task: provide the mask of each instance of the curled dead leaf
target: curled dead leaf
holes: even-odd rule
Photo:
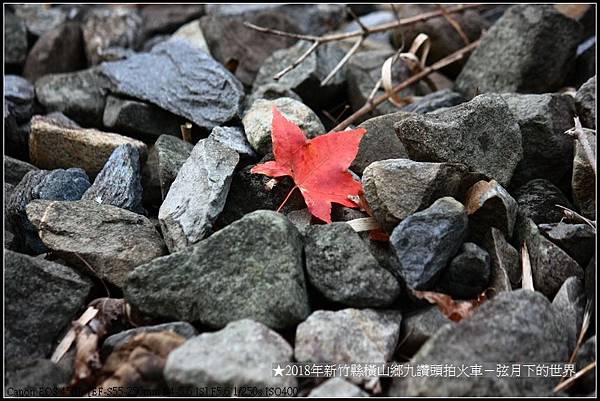
[[[412,292],[414,296],[420,299],[424,299],[431,303],[436,304],[444,315],[451,320],[457,322],[470,316],[471,316],[475,309],[479,307],[484,302],[487,300],[487,296],[485,292],[479,295],[477,299],[464,301],[456,301],[450,296],[446,294],[429,291],[423,291],[413,290]]]

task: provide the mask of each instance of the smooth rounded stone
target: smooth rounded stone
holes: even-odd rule
[[[114,59],[111,56],[111,48],[135,48],[141,44],[142,36],[142,19],[137,11],[132,9],[121,7],[111,7],[109,8],[100,8],[92,10],[88,13],[82,26],[85,49],[88,62],[92,65],[99,64],[104,61],[110,61]]]
[[[68,18],[68,16],[64,9],[57,7],[48,7],[47,5],[39,4],[22,4],[20,5],[15,5],[15,14],[21,18],[25,22],[27,29],[33,36],[38,37],[42,36],[47,32],[57,27],[65,22]]]
[[[394,275],[382,267],[371,253],[367,245],[348,224],[340,222],[324,225],[309,226],[305,236],[305,246],[306,268],[309,281],[327,298],[335,302],[354,307],[389,307],[400,294],[400,286]]]
[[[523,154],[521,134],[518,123],[507,104],[501,96],[496,94],[479,95],[467,103],[421,115],[415,115],[401,121],[395,125],[396,132],[406,149],[411,159],[421,161],[454,162],[464,164],[471,169],[498,181],[502,186],[507,186],[518,163],[522,158]]]
[[[39,199],[58,201],[78,201],[90,186],[89,178],[83,170],[75,168],[65,170],[61,169],[49,171],[45,170],[33,170],[26,174],[19,184],[13,190],[13,194],[8,200],[6,207],[6,215],[16,237],[17,242],[23,252],[37,254],[48,251],[40,239],[37,231],[28,218],[26,212],[26,207],[32,200]]]
[[[169,135],[161,135],[148,152],[148,158],[146,163],[142,167],[142,181],[144,205],[159,208],[167,194],[181,167],[188,158],[193,148],[192,144],[184,141],[177,137]]]
[[[212,231],[213,224],[224,207],[234,171],[239,161],[238,153],[214,139],[208,138],[199,141],[192,150],[189,157],[181,167],[166,196],[159,210],[158,216],[165,241],[170,251],[174,252],[196,243],[209,235]]]
[[[257,74],[253,84],[253,93],[260,87],[266,84],[276,82],[282,86],[298,94],[306,105],[315,110],[321,109],[339,103],[339,99],[344,93],[347,67],[343,66],[328,83],[322,86],[321,83],[345,55],[345,51],[339,43],[331,43],[320,46],[305,58],[303,62],[276,81],[272,78],[286,67],[290,65],[299,57],[308,50],[310,44],[304,41],[299,41],[294,45],[288,48],[275,51],[272,55],[265,59]]]
[[[264,155],[272,151],[272,110],[274,106],[289,120],[300,127],[310,139],[327,132],[315,113],[308,107],[299,101],[289,98],[279,98],[274,100],[258,99],[244,115],[242,121],[248,141],[257,152]]]
[[[309,227],[311,227],[312,218],[312,214],[309,212],[307,208],[304,208],[299,210],[294,210],[286,214],[286,216],[297,228],[301,235],[305,236]]]
[[[465,205],[469,218],[470,234],[476,237],[483,235],[491,226],[501,230],[505,237],[511,238],[515,224],[519,206],[516,200],[499,183],[494,180],[488,182],[482,180],[474,184],[467,193]]]
[[[105,165],[96,178],[93,184],[82,196],[81,200],[93,200],[100,204],[108,204],[134,212],[143,214],[142,201],[142,192],[140,158],[138,150],[132,146],[125,144],[117,147],[111,155]]]
[[[275,329],[281,329],[293,326],[307,317],[310,312],[302,264],[302,239],[296,228],[283,216],[275,212],[262,210],[254,212],[231,224],[195,245],[166,257],[160,258],[138,268],[130,274],[125,291],[125,299],[145,314],[193,322],[200,322],[214,328],[224,327],[228,323],[239,319],[250,318]]]
[[[5,380],[6,386],[5,395],[11,397],[19,396],[26,397],[44,397],[54,393],[55,389],[66,388],[70,381],[72,375],[69,371],[52,362],[50,359],[38,358],[37,359],[22,361],[17,361],[15,365],[5,372]]]
[[[490,280],[491,274],[491,267],[490,256],[486,251],[475,244],[467,242],[463,244],[461,249],[458,255],[454,257],[439,279],[438,286],[442,292],[452,296],[453,298],[468,299],[476,299],[478,295],[485,291]]]
[[[353,397],[369,397],[368,393],[364,391],[358,386],[340,377],[335,377],[328,380],[311,390],[307,397],[320,397],[324,398],[335,397],[342,397],[346,398]]]
[[[577,352],[575,359],[575,365],[576,363],[575,371],[580,371],[591,363],[596,361],[596,336],[595,334],[584,342]],[[580,378],[577,387],[579,391],[587,395],[595,395],[596,389],[596,369],[593,369],[591,372]]]
[[[47,75],[35,81],[35,94],[38,101],[49,111],[59,111],[84,126],[102,127],[102,122],[108,85],[108,80],[101,75],[98,68],[91,68],[85,70],[69,73]]]
[[[565,281],[570,277],[574,276],[583,279],[584,275],[584,269],[564,251],[559,247],[542,235],[533,220],[529,218],[524,218],[522,222],[518,224],[519,228],[518,236],[519,242],[525,241],[528,250],[532,273],[534,288],[544,294],[549,298],[553,298]]]
[[[583,280],[578,277],[570,277],[565,281],[552,301],[552,306],[557,316],[557,320],[563,325],[563,330],[566,334],[567,338],[567,344],[570,355],[575,348],[583,320],[585,305],[586,307],[586,297]]]
[[[437,199],[444,196],[457,196],[462,184],[468,174],[466,167],[456,163],[433,163],[417,162],[406,159],[391,159],[373,162],[364,171],[362,180],[366,199],[373,212],[374,216],[386,231],[391,232],[397,224],[411,214],[429,206]]]
[[[121,132],[144,141],[152,142],[161,135],[165,134],[174,135],[179,135],[180,131],[180,126],[184,123],[184,119],[154,105],[134,100],[121,98],[109,95],[106,99],[106,103],[103,115],[103,122],[104,126],[117,132]]]
[[[31,358],[48,358],[56,345],[55,341],[64,328],[68,328],[72,320],[76,319],[77,312],[83,308],[92,287],[91,281],[82,277],[69,267],[10,251],[4,250],[5,302],[5,361],[8,365]]]
[[[442,108],[455,106],[467,101],[461,94],[448,89],[443,89],[438,91],[425,95],[414,102],[402,108],[402,111],[415,113],[418,114],[425,114]]]
[[[23,178],[28,172],[38,170],[38,168],[24,161],[17,159],[4,155],[4,176],[5,182],[16,186]]]
[[[596,129],[596,106],[596,75],[595,75],[584,83],[579,89],[576,94],[575,101],[578,114],[581,120],[582,125],[592,129]]]
[[[113,352],[117,352],[127,345],[127,343],[139,334],[144,333],[172,332],[180,335],[188,339],[192,338],[198,334],[197,330],[190,324],[186,322],[171,322],[150,326],[143,326],[119,332],[108,337],[104,340],[100,351],[102,356],[107,357]]]
[[[445,197],[439,199],[426,209],[410,215],[399,224],[393,231],[390,237],[390,242],[397,264],[398,273],[410,289],[425,290],[431,289],[450,260],[459,251],[467,232],[468,219],[466,210],[461,203],[450,197]]]
[[[210,50],[203,33],[202,30],[199,19],[196,19],[187,23],[183,25],[172,34],[171,38],[180,38],[186,40],[193,46],[209,54],[210,54]]]
[[[260,323],[249,319],[242,319],[228,324],[225,328],[216,332],[204,333],[190,339],[169,354],[164,371],[164,376],[168,384],[175,388],[175,392],[184,394],[190,390],[215,387],[221,389],[220,396],[231,396],[232,387],[245,388],[257,388],[262,393],[268,388],[284,389],[297,386],[296,378],[292,376],[273,376],[273,363],[288,363],[292,360],[293,349],[279,334]]]
[[[522,273],[521,262],[519,253],[507,240],[502,231],[492,227],[484,238],[481,244],[490,256],[491,270],[489,288],[491,288],[494,296],[503,291],[511,291],[513,287],[518,287],[521,282]]]
[[[521,131],[523,151],[523,158],[519,163],[516,168],[511,181],[511,188],[517,188],[533,179],[540,178],[547,179],[565,191],[570,187],[570,181],[572,173],[573,141],[565,132],[574,126],[573,118],[575,113],[574,103],[571,96],[564,94],[543,94],[539,95],[509,94],[502,95],[517,120]]]
[[[26,60],[28,48],[27,39],[27,32],[25,24],[20,18],[9,11],[6,11],[4,15],[5,19],[4,29],[5,43],[4,61],[9,68],[17,69],[21,67]]]
[[[164,242],[151,221],[144,216],[110,205],[101,205],[94,201],[78,201],[72,202],[35,200],[26,205],[27,217],[38,230],[44,245],[70,265],[76,266],[89,275],[91,267],[95,275],[120,287],[124,284],[127,273],[136,267],[165,254]]]
[[[243,130],[236,127],[214,127],[209,136],[209,137],[217,141],[235,151],[240,155],[240,158],[253,159],[257,157],[257,155],[254,151],[249,143]]]
[[[400,311],[394,310],[356,309],[350,308],[337,311],[329,311],[321,310],[313,312],[305,321],[299,324],[296,330],[295,345],[295,358],[297,362],[354,363],[361,361],[368,361],[372,363],[383,363],[391,360],[399,338],[402,315]]]
[[[574,59],[576,49],[581,37],[582,29],[580,24],[558,12],[550,5],[523,5],[512,6],[487,32],[479,45],[472,54],[456,80],[456,90],[466,94],[493,92],[545,93],[557,90],[563,82]],[[552,65],[548,65],[549,58],[553,60]]]
[[[80,129],[68,128],[42,116],[34,116],[31,123],[31,130],[29,146],[29,155],[32,163],[41,168],[49,169],[75,167],[79,167],[85,170],[91,177],[95,177],[102,169],[114,150],[120,145],[128,144],[136,148],[141,156],[142,160],[146,160],[147,154],[146,145],[140,141],[113,133],[103,132],[93,129]]]
[[[596,217],[596,199],[595,195],[596,181],[596,174],[581,144],[577,139],[575,147],[575,153],[573,163],[573,174],[571,182],[572,186],[572,194],[573,200],[582,215],[595,221]],[[596,160],[596,149],[597,143],[595,134],[587,132],[586,135],[594,157]]]
[[[47,32],[38,39],[28,55],[24,66],[23,75],[34,83],[39,78],[45,75],[70,72],[80,70],[87,67],[86,57],[84,51],[82,33],[80,24],[71,22],[67,22]]]
[[[372,163],[380,160],[408,158],[406,151],[404,147],[396,135],[394,128],[394,124],[404,118],[407,118],[411,114],[403,112],[397,112],[372,118],[365,121],[359,125],[359,128],[364,128],[367,132],[362,138],[359,146],[359,150],[355,158],[350,167],[351,170],[358,174],[362,175],[365,169]]]
[[[453,325],[457,323],[444,316],[439,307],[435,305],[430,305],[405,315],[403,318],[400,336],[402,340],[399,350],[402,355],[410,356],[417,352],[426,341],[433,337],[438,330],[448,324]]]
[[[541,233],[548,239],[556,244],[562,249],[581,266],[587,266],[594,254],[596,236],[594,230],[587,224],[571,224],[561,222],[549,224],[541,224],[538,226]]]
[[[559,205],[572,209],[574,208],[564,194],[553,184],[549,181],[544,179],[535,179],[523,185],[514,192],[515,197],[519,206],[519,212],[533,220],[536,224],[560,222],[563,217],[563,211],[555,205]]]
[[[211,129],[239,116],[244,94],[242,85],[226,68],[200,49],[196,48],[183,39],[172,39],[155,45],[150,53],[138,53],[125,60],[103,63],[101,67],[103,74],[110,80],[112,92],[150,102],[174,114],[187,119],[202,128]]]
[[[148,37],[154,35],[173,32],[180,26],[200,17],[205,13],[205,4],[148,4],[143,7],[140,12],[143,22],[143,26],[144,36]]]
[[[542,295],[536,292],[522,289],[501,294],[480,306],[473,316],[454,325],[447,325],[436,333],[419,351],[411,360],[411,364],[452,364],[459,367],[463,364],[467,366],[487,362],[508,364],[545,363],[568,360],[569,356],[566,344],[566,337],[549,301]],[[392,387],[402,380],[404,392],[397,394],[391,390],[389,396],[410,396],[449,397],[472,396],[551,396],[553,387],[559,383],[559,378],[524,377],[524,372],[520,378],[502,377],[487,373],[479,377],[443,377],[439,376],[396,378]]]

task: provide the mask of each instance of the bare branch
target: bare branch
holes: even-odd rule
[[[574,119],[575,126],[566,132],[566,134],[573,136],[580,142],[584,150],[586,157],[592,168],[595,175],[596,175],[596,167],[595,156],[590,145],[585,131],[581,124],[579,117],[575,116]],[[587,131],[593,131],[592,129]]]
[[[321,44],[317,41],[313,43],[313,45],[309,47],[305,53],[304,53],[296,60],[290,65],[283,70],[276,74],[273,78],[276,80],[278,80],[284,75],[293,69],[298,65],[304,61],[312,52],[316,50],[316,48]]]
[[[568,208],[557,204],[555,204],[555,206],[563,210],[564,218],[565,218],[572,221],[579,221],[583,223],[588,224],[594,231],[595,234],[596,232],[596,222],[591,220]]]
[[[566,389],[572,386],[576,380],[583,376],[596,367],[596,361],[593,361],[568,379],[564,381],[558,385],[553,389],[553,392],[556,393]]]
[[[363,32],[363,33],[368,34],[369,30],[362,22],[360,19],[349,6],[345,6],[347,11],[353,18],[359,26]]]
[[[325,79],[321,82],[321,86],[326,85],[335,75],[348,61],[356,52],[364,41],[364,37],[360,37],[346,54],[334,68]]]
[[[287,37],[296,39],[300,40],[313,41],[317,41],[321,40],[321,37],[310,35],[299,34],[295,33],[282,31],[266,27],[261,27],[246,21],[244,24],[247,27],[256,30],[260,32],[271,34],[278,36]]]
[[[438,4],[437,6],[443,14],[445,18],[448,22],[456,31],[459,35],[465,44],[467,46],[470,42],[467,36],[457,20],[452,17],[447,11],[445,7],[441,4]]]
[[[526,243],[524,242],[521,249],[522,271],[522,288],[534,291],[532,272],[531,264],[528,249]]]

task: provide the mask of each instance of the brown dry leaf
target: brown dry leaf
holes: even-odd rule
[[[573,19],[578,20],[586,13],[591,6],[591,4],[554,4],[554,8],[561,13]]]
[[[446,294],[429,291],[422,291],[412,290],[413,294],[420,299],[424,299],[431,303],[437,304],[443,314],[451,320],[457,322],[470,316],[477,307],[487,300],[485,292],[479,295],[477,299],[465,301],[456,301]]]

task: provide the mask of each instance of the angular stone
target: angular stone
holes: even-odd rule
[[[23,75],[32,82],[45,75],[70,72],[80,70],[87,67],[86,57],[84,51],[82,33],[80,25],[72,22],[67,22],[47,32],[37,40],[28,55],[24,66]]]
[[[402,111],[420,114],[428,113],[442,108],[456,106],[466,101],[466,99],[460,94],[449,89],[444,89],[426,95],[412,103],[402,108]]]
[[[517,188],[533,179],[540,178],[547,179],[565,191],[569,188],[572,169],[573,147],[573,140],[564,133],[574,125],[573,120],[575,109],[572,97],[564,94],[523,95],[519,94],[502,94],[517,120],[521,131],[523,151],[523,158],[517,166],[511,181],[511,188]]]
[[[107,204],[135,212],[143,214],[141,176],[140,158],[138,150],[131,145],[125,144],[118,147],[114,150],[105,165],[96,178],[93,184],[82,196],[81,200],[93,200],[100,204]]]
[[[302,265],[302,244],[300,235],[292,224],[282,215],[269,211],[257,211],[226,227],[193,246],[140,267],[130,274],[124,297],[145,314],[202,323],[215,328],[223,327],[228,323],[239,319],[250,318],[276,329],[290,327],[305,319],[310,313]]]
[[[491,267],[490,286],[497,294],[504,291],[511,291],[513,286],[516,288],[521,281],[522,272],[519,252],[511,245],[507,241],[502,231],[492,227],[488,232],[483,241],[482,245],[490,255]]]
[[[253,89],[253,91],[250,96],[247,96],[245,100],[244,110],[246,111],[251,108],[255,101],[259,99],[274,100],[278,98],[284,97],[291,98],[300,102],[303,100],[292,90],[283,85],[276,82],[267,83]]]
[[[39,358],[32,360],[19,360],[15,362],[17,364],[6,370],[6,390],[5,395],[13,397],[17,396],[26,397],[42,397],[56,394],[55,390],[67,387],[70,381],[72,374],[66,369],[60,367],[49,359]]]
[[[159,208],[167,194],[181,167],[188,158],[193,148],[193,145],[184,141],[177,137],[169,135],[161,135],[150,149],[148,153],[148,160],[142,167],[142,179],[144,203],[149,206]]]
[[[572,209],[574,208],[563,193],[557,187],[547,180],[543,179],[535,179],[527,183],[516,190],[514,194],[518,204],[520,213],[532,219],[536,224],[549,223],[558,223],[563,217],[563,211],[555,205],[559,205]]]
[[[369,395],[358,386],[340,377],[335,377],[325,381],[325,382],[314,388],[306,397],[322,397],[326,398],[335,397],[342,397],[346,398],[355,397],[369,397]]]
[[[174,32],[171,38],[180,38],[186,40],[193,46],[209,54],[210,54],[210,51],[200,25],[200,20],[198,19],[187,23],[183,25],[178,29]]]
[[[201,17],[205,12],[205,4],[150,4],[145,6],[140,12],[143,22],[143,30],[146,37],[159,34],[172,32],[182,25],[191,20]]]
[[[596,236],[594,231],[588,224],[569,224],[562,222],[550,224],[543,224],[539,225],[540,232],[551,241],[556,244],[562,249],[581,266],[587,266],[594,254],[594,248]]]
[[[401,332],[400,336],[403,340],[401,347],[399,350],[404,355],[412,355],[419,350],[426,341],[433,337],[437,331],[445,325],[449,324],[453,325],[456,323],[443,315],[438,306],[431,305],[408,314],[404,316],[402,323]]]
[[[468,174],[467,170],[464,165],[453,163],[431,163],[417,162],[406,159],[394,159],[377,161],[369,165],[363,173],[363,185],[366,198],[376,218],[383,228],[391,232],[397,224],[411,214],[429,206],[437,199],[444,196],[458,196],[462,183]]]
[[[596,77],[595,75],[584,83],[577,92],[575,99],[578,114],[581,120],[582,125],[592,129],[596,129]]]
[[[454,325],[447,325],[425,344],[412,359],[410,363],[423,364],[452,364],[456,366],[478,364],[489,361],[508,364],[515,363],[523,364],[534,360],[538,363],[549,363],[567,360],[569,356],[566,344],[566,336],[548,300],[539,293],[527,290],[518,290],[500,294],[482,305],[473,316]],[[537,377],[499,378],[494,375],[483,375],[479,377],[446,378],[442,377],[409,377],[405,379],[394,379],[396,383],[401,380],[405,383],[402,396],[458,397],[463,396],[550,396],[555,385],[559,383],[559,378],[542,379]],[[390,396],[400,395],[390,391]]]
[[[244,115],[242,121],[248,141],[257,152],[264,155],[272,151],[272,110],[274,106],[289,120],[300,127],[306,134],[308,138],[313,138],[326,132],[325,128],[315,113],[308,107],[299,101],[289,98],[280,98],[273,100],[257,99],[251,107]]]
[[[231,396],[233,387],[255,388],[265,397],[267,389],[284,391],[297,385],[296,378],[288,375],[274,376],[272,364],[277,362],[282,363],[290,362],[293,354],[292,347],[278,334],[262,324],[248,319],[243,319],[229,324],[222,330],[211,333],[204,333],[189,340],[169,354],[163,373],[168,384],[175,387],[175,393],[185,393],[188,389],[193,391],[199,388],[215,386],[219,396]]]
[[[573,164],[573,176],[571,181],[572,187],[572,194],[573,200],[582,215],[588,218],[596,220],[596,202],[595,197],[596,179],[596,175],[585,152],[583,147],[579,141],[576,141],[575,150],[575,154]],[[597,144],[595,135],[591,133],[586,133],[587,138],[594,158],[596,159],[596,148]]]
[[[155,45],[150,53],[138,53],[125,60],[105,63],[100,67],[105,76],[111,81],[113,92],[150,102],[172,113],[185,118],[202,128],[211,129],[239,116],[244,94],[242,85],[230,72],[204,52],[194,47],[182,39],[174,39]]]
[[[240,158],[252,159],[258,156],[254,151],[250,145],[243,130],[236,127],[215,127],[211,132],[209,136],[212,139],[217,141],[235,151],[240,155]]]
[[[38,168],[26,162],[4,155],[4,176],[5,182],[9,183],[13,185],[18,185],[19,183],[28,172],[38,170]]]
[[[147,155],[146,145],[140,141],[116,134],[98,131],[94,129],[77,129],[67,128],[41,116],[34,116],[31,126],[30,145],[30,158],[33,164],[41,168],[49,169],[75,167],[83,168],[90,176],[94,177],[99,173],[114,150],[120,145],[128,144],[136,148],[144,161]]]
[[[22,4],[14,6],[16,15],[20,17],[25,22],[27,29],[33,36],[38,37],[42,36],[47,32],[57,27],[62,24],[67,20],[68,16],[64,9],[57,7],[48,7],[47,5],[39,4]]]
[[[83,278],[69,267],[10,251],[4,250],[5,261],[4,272],[6,281],[5,286],[5,362],[9,364],[32,358],[49,357],[55,346],[57,338],[64,328],[68,328],[72,320],[76,319],[77,312],[83,308],[92,287],[90,280]]]
[[[491,226],[501,230],[505,237],[511,238],[516,220],[519,205],[516,200],[499,184],[494,179],[488,182],[484,181],[478,182],[470,188],[466,196],[465,206],[469,217],[469,222],[471,235],[478,237],[484,235]]]
[[[582,324],[586,300],[583,280],[578,277],[570,277],[565,281],[552,301],[552,306],[557,316],[557,320],[562,324],[564,333],[566,333],[567,341],[567,346],[571,354],[575,348]]]
[[[576,49],[581,37],[581,25],[555,10],[552,5],[527,5],[523,4],[510,7],[484,36],[481,43],[470,57],[456,81],[456,86],[459,91],[472,96],[476,92],[480,93],[493,92],[545,93],[557,90],[563,82],[574,59]],[[549,58],[553,60],[552,64],[548,65]]]
[[[395,126],[398,135],[412,160],[462,163],[471,169],[498,181],[502,186],[507,186],[517,165],[523,154],[519,125],[507,104],[499,94],[479,95],[469,102],[423,115],[416,115],[401,121]]]
[[[404,147],[396,135],[394,128],[394,124],[404,118],[407,118],[411,114],[402,112],[397,112],[372,118],[363,122],[359,127],[365,129],[366,133],[361,140],[358,153],[351,165],[350,169],[358,174],[362,174],[367,167],[373,162],[381,160],[394,159],[407,159],[408,156]]]
[[[72,128],[74,129],[83,128],[61,112],[56,111],[48,113],[44,116],[46,121],[50,121],[57,125],[61,125],[67,128]]]
[[[84,201],[70,202],[35,200],[27,205],[27,217],[39,231],[40,237],[46,246],[69,264],[80,268],[88,274],[91,266],[95,275],[120,287],[123,286],[127,273],[136,267],[165,254],[164,243],[152,222],[145,217],[129,211],[109,205],[101,205],[93,201]]]
[[[390,243],[397,262],[398,273],[409,288],[419,290],[427,290],[432,288],[449,261],[457,252],[461,246],[466,235],[468,220],[466,210],[462,204],[450,197],[445,197],[439,199],[426,209],[408,216],[394,229],[390,237]]]
[[[348,224],[339,222],[325,225],[315,225],[308,228],[305,238],[306,269],[309,281],[327,298],[335,302],[354,307],[383,307],[390,306],[400,293],[399,283],[393,275],[378,263],[374,256],[370,252],[368,246]]]
[[[463,244],[461,250],[458,255],[453,258],[449,265],[443,272],[438,282],[438,287],[442,292],[450,295],[454,298],[467,299],[476,299],[478,295],[485,291],[488,286],[491,274],[490,255],[483,249],[473,243],[468,242]]]
[[[6,66],[16,69],[23,65],[27,56],[27,32],[25,24],[20,18],[16,16],[10,11],[5,11],[5,19],[4,31],[6,48],[4,53]]]
[[[198,142],[193,149],[174,180],[160,208],[158,216],[166,243],[171,252],[180,250],[201,240],[211,233],[213,224],[224,207],[234,170],[239,160],[239,156],[237,152],[212,139],[205,139]]]
[[[17,75],[6,75],[4,78],[4,98],[9,111],[15,118],[18,123],[23,123],[29,120],[33,113],[34,89],[31,83],[26,79]]]

